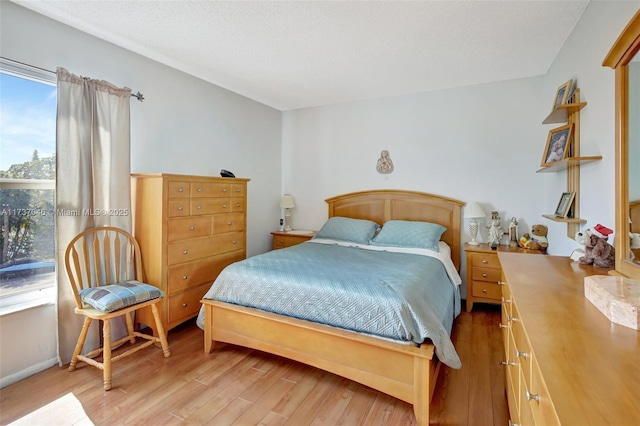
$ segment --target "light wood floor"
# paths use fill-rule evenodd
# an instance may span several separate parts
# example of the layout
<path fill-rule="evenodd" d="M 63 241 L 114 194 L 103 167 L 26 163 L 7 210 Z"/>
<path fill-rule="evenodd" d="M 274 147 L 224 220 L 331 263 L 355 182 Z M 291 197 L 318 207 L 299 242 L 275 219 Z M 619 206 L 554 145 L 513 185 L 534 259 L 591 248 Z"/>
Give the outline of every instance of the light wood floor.
<path fill-rule="evenodd" d="M 416 425 L 410 405 L 338 376 L 264 353 L 234 346 L 218 344 L 212 354 L 203 354 L 202 330 L 190 322 L 170 331 L 169 338 L 172 356 L 164 359 L 160 349 L 150 347 L 113 365 L 113 390 L 103 392 L 101 371 L 82 362 L 74 373 L 56 366 L 0 390 L 0 424 L 6 425 L 57 399 L 67 400 L 70 392 L 81 403 L 88 418 L 96 425 L 268 425 Z M 440 425 L 508 425 L 508 416 L 504 390 L 504 375 L 499 363 L 501 356 L 501 334 L 497 324 L 500 318 L 500 308 L 477 304 L 472 313 L 463 312 L 455 322 L 453 340 L 463 364 L 460 371 L 442 367 L 431 408 L 430 423 Z M 84 424 L 67 418 L 65 409 L 53 408 L 46 415 L 46 425 Z"/>

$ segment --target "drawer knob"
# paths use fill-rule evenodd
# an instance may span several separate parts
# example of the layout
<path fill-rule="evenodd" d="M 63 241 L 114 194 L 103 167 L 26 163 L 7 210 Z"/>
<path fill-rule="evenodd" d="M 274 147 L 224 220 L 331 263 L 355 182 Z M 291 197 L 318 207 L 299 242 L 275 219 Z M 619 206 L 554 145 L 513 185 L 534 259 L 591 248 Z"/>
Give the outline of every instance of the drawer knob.
<path fill-rule="evenodd" d="M 184 279 L 182 280 L 187 280 L 188 279 L 188 275 L 184 275 L 182 278 Z"/>
<path fill-rule="evenodd" d="M 508 325 L 505 325 L 501 323 L 498 324 L 499 328 L 508 328 Z"/>
<path fill-rule="evenodd" d="M 511 361 L 500 361 L 499 365 L 511 366 L 515 366 L 515 362 Z"/>
<path fill-rule="evenodd" d="M 202 188 L 198 188 L 197 190 L 198 192 L 202 192 Z"/>
<path fill-rule="evenodd" d="M 521 357 L 526 359 L 528 356 L 529 355 L 525 352 L 520 351 L 516 349 L 515 352 L 516 357 Z"/>
<path fill-rule="evenodd" d="M 486 278 L 488 276 L 486 275 L 488 274 L 484 273 L 482 274 L 483 278 Z"/>
<path fill-rule="evenodd" d="M 236 207 L 240 207 L 241 205 L 242 204 L 238 203 L 237 202 Z"/>
<path fill-rule="evenodd" d="M 188 250 L 184 250 L 183 253 L 183 254 L 187 255 L 188 254 Z"/>
<path fill-rule="evenodd" d="M 241 190 L 242 189 L 238 188 L 237 187 L 236 192 L 241 192 Z"/>
<path fill-rule="evenodd" d="M 533 400 L 539 403 L 539 401 L 540 399 L 538 394 L 531 394 L 527 389 L 526 393 L 526 397 L 527 401 L 529 401 Z"/>
<path fill-rule="evenodd" d="M 228 222 L 228 224 L 230 227 L 233 223 L 232 222 Z"/>
<path fill-rule="evenodd" d="M 178 209 L 180 211 L 184 210 L 184 207 L 183 206 L 179 206 Z"/>
<path fill-rule="evenodd" d="M 487 290 L 486 289 L 482 289 L 482 292 L 486 294 L 487 292 Z"/>
<path fill-rule="evenodd" d="M 237 242 L 235 239 L 233 242 L 234 245 L 238 243 Z"/>
<path fill-rule="evenodd" d="M 222 206 L 223 208 L 227 208 L 227 204 L 223 204 Z"/>
<path fill-rule="evenodd" d="M 201 204 L 200 206 L 199 204 L 197 207 L 198 210 L 201 210 L 202 208 Z"/>
<path fill-rule="evenodd" d="M 226 193 L 227 191 L 227 189 L 226 188 L 222 188 L 224 189 L 221 191 Z"/>
<path fill-rule="evenodd" d="M 488 262 L 488 261 L 483 259 L 482 262 L 483 264 L 487 264 Z"/>
<path fill-rule="evenodd" d="M 194 231 L 196 228 L 193 226 L 191 226 L 190 229 L 192 231 Z"/>
<path fill-rule="evenodd" d="M 178 190 L 178 192 L 183 192 L 184 190 L 181 186 Z"/>
<path fill-rule="evenodd" d="M 183 307 L 187 307 L 187 303 L 183 303 L 182 305 Z"/>

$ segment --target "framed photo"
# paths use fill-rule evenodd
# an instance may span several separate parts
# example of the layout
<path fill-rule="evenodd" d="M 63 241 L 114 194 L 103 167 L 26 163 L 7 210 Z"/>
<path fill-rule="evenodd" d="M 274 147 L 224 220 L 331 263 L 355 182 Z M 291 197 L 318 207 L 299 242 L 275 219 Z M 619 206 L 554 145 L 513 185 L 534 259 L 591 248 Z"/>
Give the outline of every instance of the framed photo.
<path fill-rule="evenodd" d="M 556 209 L 555 214 L 556 217 L 566 218 L 568 213 L 569 212 L 575 196 L 575 192 L 564 192 L 561 196 L 560 200 Z"/>
<path fill-rule="evenodd" d="M 568 98 L 571 91 L 572 85 L 573 80 L 569 80 L 558 88 L 556 94 L 553 105 L 552 110 L 553 111 L 558 108 L 559 105 L 566 103 Z"/>
<path fill-rule="evenodd" d="M 567 125 L 550 130 L 548 136 L 541 163 L 541 167 L 547 167 L 555 163 L 564 159 L 568 156 L 572 138 L 573 124 L 569 124 Z"/>

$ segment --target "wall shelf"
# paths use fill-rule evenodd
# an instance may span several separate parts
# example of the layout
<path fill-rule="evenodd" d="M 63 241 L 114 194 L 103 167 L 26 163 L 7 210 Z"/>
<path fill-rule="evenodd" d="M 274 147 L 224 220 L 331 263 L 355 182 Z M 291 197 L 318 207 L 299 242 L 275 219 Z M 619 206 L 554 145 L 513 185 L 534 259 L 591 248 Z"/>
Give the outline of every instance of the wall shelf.
<path fill-rule="evenodd" d="M 542 124 L 565 123 L 569 121 L 569 117 L 576 112 L 581 110 L 581 109 L 588 104 L 585 102 L 575 102 L 577 103 L 563 104 L 560 105 L 554 110 L 543 120 Z"/>
<path fill-rule="evenodd" d="M 563 123 L 573 124 L 572 156 L 536 171 L 536 173 L 552 173 L 566 171 L 567 179 L 567 187 L 566 191 L 575 193 L 573 204 L 570 211 L 574 217 L 562 218 L 554 215 L 545 214 L 541 215 L 546 219 L 567 224 L 567 238 L 575 239 L 575 234 L 579 231 L 580 225 L 588 221 L 580 218 L 580 167 L 586 164 L 601 160 L 603 156 L 596 156 L 580 157 L 580 110 L 586 106 L 588 102 L 580 102 L 580 89 L 576 87 L 573 97 L 574 102 L 560 105 L 554 110 L 543 120 L 542 124 Z"/>
<path fill-rule="evenodd" d="M 591 156 L 587 157 L 570 157 L 560 161 L 553 163 L 550 166 L 544 167 L 536 171 L 536 173 L 549 173 L 556 172 L 567 169 L 573 165 L 584 165 L 593 162 L 601 160 L 603 156 Z"/>
<path fill-rule="evenodd" d="M 587 222 L 587 220 L 586 219 L 576 218 L 566 218 L 558 217 L 554 215 L 550 214 L 543 214 L 542 216 L 547 219 L 557 222 L 566 223 L 570 223 L 583 224 Z"/>

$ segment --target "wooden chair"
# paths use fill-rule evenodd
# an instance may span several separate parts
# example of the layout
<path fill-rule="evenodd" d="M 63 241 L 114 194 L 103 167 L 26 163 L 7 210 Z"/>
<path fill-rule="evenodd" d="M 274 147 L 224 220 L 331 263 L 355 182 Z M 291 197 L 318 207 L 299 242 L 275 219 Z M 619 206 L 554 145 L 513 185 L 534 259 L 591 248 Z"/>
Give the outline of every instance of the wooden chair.
<path fill-rule="evenodd" d="M 166 358 L 170 353 L 166 336 L 159 314 L 158 306 L 162 301 L 164 295 L 160 289 L 142 282 L 143 272 L 139 245 L 132 235 L 122 229 L 106 226 L 85 230 L 72 239 L 65 252 L 65 265 L 76 302 L 75 314 L 86 316 L 68 371 L 74 371 L 79 360 L 103 370 L 104 390 L 111 390 L 111 364 L 149 346 L 159 343 Z M 158 337 L 134 331 L 132 313 L 139 309 L 150 305 L 156 324 Z M 103 346 L 82 356 L 81 354 L 90 325 L 93 319 L 103 321 Z M 128 336 L 111 343 L 111 319 L 125 315 Z M 131 348 L 112 358 L 112 347 L 117 347 L 127 341 L 134 345 L 137 336 L 148 341 Z M 102 352 L 102 362 L 94 360 Z"/>

